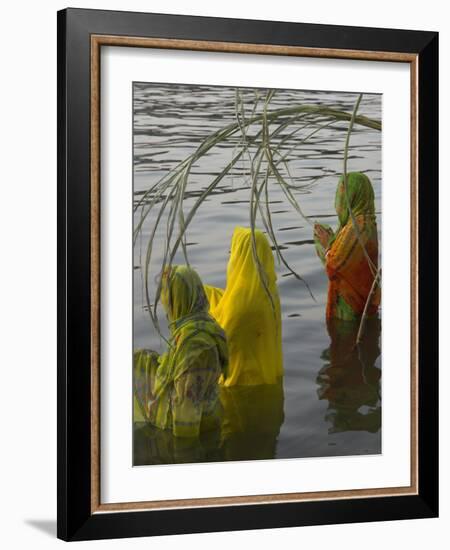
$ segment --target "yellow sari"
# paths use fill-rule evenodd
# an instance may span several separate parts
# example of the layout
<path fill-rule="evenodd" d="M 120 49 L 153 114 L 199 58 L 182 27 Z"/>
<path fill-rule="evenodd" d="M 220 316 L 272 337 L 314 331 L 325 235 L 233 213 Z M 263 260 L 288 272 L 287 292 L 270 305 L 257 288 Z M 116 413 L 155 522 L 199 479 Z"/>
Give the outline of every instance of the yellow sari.
<path fill-rule="evenodd" d="M 273 254 L 267 239 L 261 231 L 255 229 L 256 253 L 259 260 L 260 270 L 254 255 L 251 233 L 249 228 L 235 227 L 232 239 L 230 257 L 227 269 L 227 284 L 224 290 L 205 285 L 205 289 L 210 305 L 210 313 L 226 333 L 229 355 L 229 364 L 226 376 L 222 375 L 219 382 L 225 386 L 244 385 L 275 384 L 283 374 L 283 363 L 281 337 L 281 317 L 279 296 L 276 284 L 276 277 Z"/>

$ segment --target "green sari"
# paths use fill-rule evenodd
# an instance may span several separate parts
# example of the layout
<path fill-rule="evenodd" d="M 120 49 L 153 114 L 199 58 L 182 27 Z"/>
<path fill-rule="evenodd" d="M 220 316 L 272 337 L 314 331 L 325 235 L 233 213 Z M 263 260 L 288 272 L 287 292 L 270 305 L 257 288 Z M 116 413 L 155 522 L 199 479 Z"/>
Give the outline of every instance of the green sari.
<path fill-rule="evenodd" d="M 212 429 L 220 425 L 221 409 L 218 391 L 218 380 L 221 374 L 225 375 L 228 364 L 228 353 L 225 335 L 222 329 L 208 314 L 209 304 L 200 278 L 194 270 L 186 266 L 173 266 L 163 274 L 161 301 L 166 311 L 169 322 L 170 335 L 168 351 L 160 356 L 155 352 L 148 350 L 137 350 L 134 355 L 134 391 L 137 404 L 144 419 L 158 428 L 171 430 L 175 436 L 188 437 L 197 437 L 201 431 Z"/>

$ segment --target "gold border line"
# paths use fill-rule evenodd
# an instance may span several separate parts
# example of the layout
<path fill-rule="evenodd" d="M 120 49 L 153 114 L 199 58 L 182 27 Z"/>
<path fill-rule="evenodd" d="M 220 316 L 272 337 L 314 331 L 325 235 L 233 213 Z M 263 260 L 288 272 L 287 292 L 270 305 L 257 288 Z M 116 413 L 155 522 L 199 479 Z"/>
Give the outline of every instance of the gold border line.
<path fill-rule="evenodd" d="M 90 105 L 91 127 L 90 137 L 91 167 L 91 326 L 91 513 L 237 505 L 357 498 L 414 495 L 418 494 L 418 158 L 418 58 L 416 54 L 286 46 L 153 38 L 130 37 L 107 35 L 91 35 L 91 98 Z M 221 52 L 343 59 L 401 62 L 410 64 L 411 74 L 411 456 L 411 486 L 385 488 L 258 495 L 112 503 L 101 503 L 100 496 L 100 304 L 100 188 L 100 52 L 101 46 L 139 47 L 214 52 Z"/>

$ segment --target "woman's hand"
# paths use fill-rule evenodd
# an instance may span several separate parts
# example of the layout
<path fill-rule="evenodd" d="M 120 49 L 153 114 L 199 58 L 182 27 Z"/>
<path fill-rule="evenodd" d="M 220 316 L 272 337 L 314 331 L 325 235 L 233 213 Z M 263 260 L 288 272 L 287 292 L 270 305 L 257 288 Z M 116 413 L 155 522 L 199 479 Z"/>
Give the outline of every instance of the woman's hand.
<path fill-rule="evenodd" d="M 328 246 L 328 243 L 333 234 L 333 232 L 330 228 L 326 228 L 320 224 L 315 222 L 314 227 L 314 234 L 318 241 L 319 241 L 325 250 Z"/>

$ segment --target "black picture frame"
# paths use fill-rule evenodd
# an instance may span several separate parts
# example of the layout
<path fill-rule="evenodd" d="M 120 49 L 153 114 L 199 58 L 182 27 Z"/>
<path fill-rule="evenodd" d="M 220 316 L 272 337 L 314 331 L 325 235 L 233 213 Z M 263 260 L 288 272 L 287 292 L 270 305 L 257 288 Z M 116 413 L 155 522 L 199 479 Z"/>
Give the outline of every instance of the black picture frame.
<path fill-rule="evenodd" d="M 58 370 L 58 510 L 57 537 L 66 540 L 79 540 L 267 528 L 436 517 L 438 513 L 438 33 L 430 32 L 184 16 L 77 9 L 58 11 Z M 416 495 L 274 503 L 92 513 L 91 499 L 93 478 L 91 459 L 91 261 L 91 147 L 91 72 L 91 35 L 129 36 L 334 49 L 348 51 L 399 52 L 417 55 L 418 195 L 418 381 L 418 491 Z"/>

